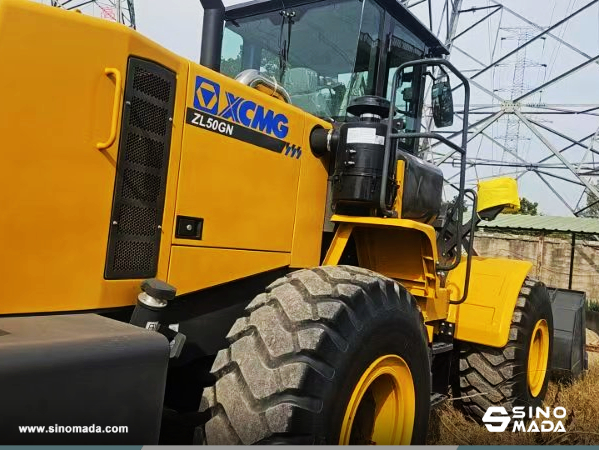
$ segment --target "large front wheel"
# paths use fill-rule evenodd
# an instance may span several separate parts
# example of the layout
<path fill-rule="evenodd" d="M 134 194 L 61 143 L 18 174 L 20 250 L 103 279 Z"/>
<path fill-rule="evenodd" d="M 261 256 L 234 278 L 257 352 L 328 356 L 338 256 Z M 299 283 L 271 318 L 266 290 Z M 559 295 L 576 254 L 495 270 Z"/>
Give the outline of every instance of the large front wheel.
<path fill-rule="evenodd" d="M 230 347 L 219 352 L 213 367 L 217 384 L 204 392 L 203 407 L 211 407 L 212 417 L 205 426 L 205 439 L 208 444 L 296 443 L 315 444 L 397 444 L 424 443 L 428 424 L 430 389 L 430 370 L 425 329 L 415 301 L 398 283 L 370 271 L 348 266 L 327 266 L 293 273 L 276 281 L 250 303 L 245 316 L 237 320 L 228 336 Z"/>

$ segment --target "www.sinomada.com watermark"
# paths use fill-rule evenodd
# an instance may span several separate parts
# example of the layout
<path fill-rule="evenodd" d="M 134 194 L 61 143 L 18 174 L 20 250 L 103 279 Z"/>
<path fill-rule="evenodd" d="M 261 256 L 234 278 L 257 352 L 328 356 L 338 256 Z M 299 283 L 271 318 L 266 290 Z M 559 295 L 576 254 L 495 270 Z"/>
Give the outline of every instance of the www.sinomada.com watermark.
<path fill-rule="evenodd" d="M 511 414 L 507 412 L 504 407 L 489 407 L 483 416 L 482 420 L 486 427 L 491 432 L 505 432 L 511 424 L 511 432 L 565 432 L 563 421 L 567 415 L 567 410 L 563 407 L 547 408 L 518 406 L 513 408 Z"/>

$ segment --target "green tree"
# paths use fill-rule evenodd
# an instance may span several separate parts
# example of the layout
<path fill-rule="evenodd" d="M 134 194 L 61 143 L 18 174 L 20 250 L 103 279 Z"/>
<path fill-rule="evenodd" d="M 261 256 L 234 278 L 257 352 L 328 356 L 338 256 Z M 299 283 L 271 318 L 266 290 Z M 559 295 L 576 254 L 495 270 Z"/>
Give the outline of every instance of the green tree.
<path fill-rule="evenodd" d="M 221 62 L 221 72 L 228 76 L 233 78 L 241 72 L 241 53 L 240 53 L 234 58 L 223 59 Z"/>
<path fill-rule="evenodd" d="M 511 211 L 504 211 L 505 213 L 514 214 L 529 215 L 534 216 L 539 215 L 538 210 L 538 202 L 532 202 L 524 197 L 520 197 L 520 208 L 517 212 Z"/>
<path fill-rule="evenodd" d="M 586 198 L 586 208 L 579 216 L 584 217 L 599 218 L 599 199 L 591 192 L 587 191 Z M 599 189 L 599 180 L 591 183 L 595 188 Z"/>
<path fill-rule="evenodd" d="M 267 51 L 263 51 L 262 54 L 260 71 L 268 76 L 278 78 L 279 76 L 279 59 L 277 55 Z M 241 58 L 241 46 L 238 55 L 234 58 L 223 59 L 221 62 L 221 72 L 233 78 L 245 69 L 242 67 Z"/>

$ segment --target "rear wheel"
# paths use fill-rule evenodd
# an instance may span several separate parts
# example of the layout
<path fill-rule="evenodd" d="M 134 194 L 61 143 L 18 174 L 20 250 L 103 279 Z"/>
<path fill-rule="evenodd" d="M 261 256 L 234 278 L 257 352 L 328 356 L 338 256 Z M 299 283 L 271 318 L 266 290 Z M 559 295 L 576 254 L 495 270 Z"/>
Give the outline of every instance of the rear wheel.
<path fill-rule="evenodd" d="M 482 417 L 489 406 L 503 406 L 508 412 L 515 406 L 525 406 L 540 407 L 545 396 L 549 380 L 552 349 L 553 319 L 550 300 L 546 287 L 541 283 L 527 278 L 521 289 L 513 316 L 507 345 L 502 348 L 494 348 L 460 341 L 459 384 L 454 385 L 454 396 L 461 397 L 460 404 L 466 412 L 478 419 Z"/>
<path fill-rule="evenodd" d="M 317 444 L 395 444 L 424 443 L 428 424 L 430 385 L 430 369 L 425 329 L 415 301 L 404 289 L 393 281 L 367 270 L 348 266 L 328 266 L 293 273 L 276 281 L 250 303 L 245 316 L 237 320 L 228 336 L 230 347 L 219 352 L 213 367 L 217 380 L 215 386 L 205 389 L 202 408 L 211 408 L 212 417 L 205 426 L 205 439 L 208 444 L 296 443 Z"/>

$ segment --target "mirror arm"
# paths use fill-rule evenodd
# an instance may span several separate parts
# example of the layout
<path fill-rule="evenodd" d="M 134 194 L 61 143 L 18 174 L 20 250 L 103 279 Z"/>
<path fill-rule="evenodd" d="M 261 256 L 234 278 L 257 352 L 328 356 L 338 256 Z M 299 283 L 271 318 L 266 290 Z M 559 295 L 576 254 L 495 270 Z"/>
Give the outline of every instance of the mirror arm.
<path fill-rule="evenodd" d="M 427 70 L 424 75 L 424 77 L 429 76 L 431 78 L 433 82 L 437 80 L 437 79 L 432 72 L 431 72 Z"/>

